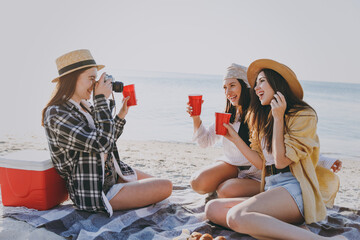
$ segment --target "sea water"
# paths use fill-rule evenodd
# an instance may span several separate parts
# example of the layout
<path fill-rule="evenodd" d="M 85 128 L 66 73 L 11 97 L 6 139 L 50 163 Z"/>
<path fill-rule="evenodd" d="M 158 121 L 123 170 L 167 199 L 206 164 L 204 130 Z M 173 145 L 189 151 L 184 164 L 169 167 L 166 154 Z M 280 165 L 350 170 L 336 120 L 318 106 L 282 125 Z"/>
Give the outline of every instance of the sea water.
<path fill-rule="evenodd" d="M 224 111 L 226 101 L 222 84 L 222 75 L 210 75 L 175 73 L 132 71 L 125 71 L 118 69 L 108 69 L 107 73 L 113 75 L 117 81 L 122 81 L 125 85 L 135 84 L 136 97 L 138 101 L 136 106 L 131 106 L 126 118 L 127 122 L 122 136 L 122 140 L 152 140 L 178 142 L 192 142 L 193 130 L 193 123 L 186 110 L 189 94 L 202 94 L 204 101 L 201 116 L 203 123 L 207 127 L 215 121 L 215 113 Z M 304 100 L 314 108 L 318 115 L 318 127 L 317 131 L 320 139 L 321 152 L 329 156 L 355 159 L 360 160 L 360 106 L 360 84 L 301 81 L 304 91 Z M 41 115 L 40 111 L 46 103 L 33 100 L 30 107 L 37 105 L 36 110 L 31 110 L 31 114 L 26 114 L 26 119 L 22 117 L 18 119 L 3 118 L 0 130 L 0 141 L 5 144 L 10 139 L 16 140 L 17 136 L 12 136 L 17 132 L 23 137 L 29 136 L 45 138 L 44 130 L 40 125 Z M 122 93 L 114 93 L 117 113 L 121 107 Z M 12 116 L 18 110 L 14 109 L 11 113 L 4 116 Z M 37 99 L 32 97 L 29 99 Z"/>

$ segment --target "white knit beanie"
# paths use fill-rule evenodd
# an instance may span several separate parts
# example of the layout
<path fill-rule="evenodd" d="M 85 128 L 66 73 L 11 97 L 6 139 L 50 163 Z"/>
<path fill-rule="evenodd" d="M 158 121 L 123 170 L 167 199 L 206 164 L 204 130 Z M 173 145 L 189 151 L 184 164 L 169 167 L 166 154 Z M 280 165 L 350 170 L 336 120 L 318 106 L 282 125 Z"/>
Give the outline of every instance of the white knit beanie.
<path fill-rule="evenodd" d="M 249 88 L 250 88 L 250 85 L 247 79 L 247 67 L 243 66 L 233 63 L 227 69 L 227 71 L 224 77 L 224 81 L 226 79 L 233 78 L 240 79 L 244 81 Z"/>

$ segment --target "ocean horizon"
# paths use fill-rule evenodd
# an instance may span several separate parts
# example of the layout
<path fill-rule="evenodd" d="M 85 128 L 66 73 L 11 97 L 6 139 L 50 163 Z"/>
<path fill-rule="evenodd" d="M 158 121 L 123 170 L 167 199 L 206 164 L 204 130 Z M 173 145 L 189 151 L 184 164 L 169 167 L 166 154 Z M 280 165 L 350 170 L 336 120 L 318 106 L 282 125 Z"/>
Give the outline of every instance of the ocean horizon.
<path fill-rule="evenodd" d="M 186 109 L 189 94 L 202 94 L 204 100 L 201 116 L 204 125 L 208 127 L 215 119 L 215 112 L 224 112 L 225 104 L 225 98 L 222 86 L 222 75 L 217 75 L 136 71 L 122 71 L 118 69 L 108 69 L 107 73 L 113 75 L 116 81 L 122 81 L 124 85 L 135 84 L 135 88 L 138 105 L 130 107 L 129 112 L 126 118 L 127 122 L 121 140 L 149 140 L 192 143 L 193 126 L 191 117 L 187 114 Z M 318 116 L 318 127 L 317 131 L 320 139 L 321 152 L 328 156 L 360 160 L 360 140 L 358 135 L 360 131 L 360 113 L 359 108 L 360 100 L 357 96 L 360 92 L 360 84 L 352 83 L 318 82 L 300 80 L 304 91 L 304 100 L 314 108 Z M 0 128 L 0 142 L 6 142 L 8 138 L 19 139 L 32 137 L 45 138 L 44 131 L 40 125 L 41 113 L 37 115 L 28 116 L 27 123 L 9 127 L 4 124 Z M 122 93 L 114 93 L 116 104 L 116 112 L 121 108 Z M 41 109 L 47 102 L 36 102 L 37 110 Z M 11 125 L 11 121 L 5 119 Z"/>

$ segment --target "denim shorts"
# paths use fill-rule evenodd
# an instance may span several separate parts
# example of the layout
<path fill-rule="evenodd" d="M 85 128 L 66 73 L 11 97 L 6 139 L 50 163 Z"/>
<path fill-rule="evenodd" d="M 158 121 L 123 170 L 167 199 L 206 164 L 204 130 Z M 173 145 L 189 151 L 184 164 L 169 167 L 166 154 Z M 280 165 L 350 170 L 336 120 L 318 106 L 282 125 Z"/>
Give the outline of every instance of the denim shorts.
<path fill-rule="evenodd" d="M 290 194 L 295 201 L 303 217 L 304 217 L 304 208 L 302 194 L 300 184 L 291 172 L 284 172 L 286 173 L 281 173 L 274 175 L 272 175 L 265 177 L 265 191 L 276 188 L 277 187 L 282 187 L 286 189 Z"/>

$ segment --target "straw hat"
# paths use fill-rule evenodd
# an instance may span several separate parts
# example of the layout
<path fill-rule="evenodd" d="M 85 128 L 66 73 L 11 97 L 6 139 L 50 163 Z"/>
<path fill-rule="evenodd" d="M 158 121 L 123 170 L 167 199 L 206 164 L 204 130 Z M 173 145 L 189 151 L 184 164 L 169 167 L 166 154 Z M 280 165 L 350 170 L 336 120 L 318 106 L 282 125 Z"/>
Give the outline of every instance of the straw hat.
<path fill-rule="evenodd" d="M 248 68 L 247 74 L 248 80 L 253 89 L 258 75 L 262 70 L 263 69 L 270 69 L 275 71 L 279 73 L 288 83 L 292 91 L 299 99 L 303 99 L 303 91 L 302 87 L 295 74 L 292 70 L 285 65 L 276 61 L 268 59 L 261 59 L 253 61 Z"/>
<path fill-rule="evenodd" d="M 227 71 L 224 77 L 224 80 L 232 78 L 241 79 L 245 82 L 248 87 L 250 87 L 250 85 L 247 78 L 247 68 L 244 66 L 239 65 L 234 63 L 232 63 L 227 69 Z"/>
<path fill-rule="evenodd" d="M 91 54 L 89 50 L 85 49 L 79 49 L 81 50 L 76 50 L 65 54 L 61 56 L 56 59 L 56 63 L 59 75 L 60 76 L 52 80 L 54 83 L 59 81 L 59 77 L 61 77 L 74 71 L 88 67 L 95 67 L 99 70 L 105 67 L 104 65 L 97 65 Z"/>

